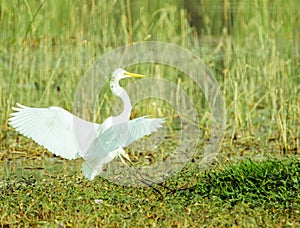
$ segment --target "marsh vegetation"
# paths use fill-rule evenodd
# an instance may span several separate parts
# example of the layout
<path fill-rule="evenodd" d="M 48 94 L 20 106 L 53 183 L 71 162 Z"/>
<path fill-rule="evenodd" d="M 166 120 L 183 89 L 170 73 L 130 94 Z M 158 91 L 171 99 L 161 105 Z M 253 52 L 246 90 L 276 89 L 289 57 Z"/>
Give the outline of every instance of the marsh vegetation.
<path fill-rule="evenodd" d="M 191 6 L 171 0 L 165 1 L 150 1 L 146 4 L 142 1 L 7 1 L 1 0 L 0 5 L 0 148 L 1 179 L 0 186 L 0 223 L 2 227 L 23 226 L 84 226 L 88 224 L 119 226 L 220 226 L 299 226 L 300 200 L 299 192 L 300 178 L 299 174 L 300 120 L 300 19 L 298 1 L 245 1 L 203 1 L 199 5 L 190 0 Z M 14 131 L 7 122 L 11 108 L 16 102 L 35 107 L 60 106 L 72 111 L 75 91 L 79 82 L 87 70 L 101 55 L 126 44 L 144 41 L 160 41 L 174 43 L 195 53 L 213 72 L 220 86 L 225 100 L 227 112 L 227 123 L 225 137 L 217 163 L 208 170 L 200 173 L 191 163 L 162 185 L 155 186 L 161 194 L 150 188 L 129 188 L 118 186 L 100 178 L 93 182 L 86 181 L 80 173 L 79 160 L 69 163 L 54 157 L 43 148 Z M 210 121 L 209 108 L 200 90 L 188 76 L 168 66 L 148 63 L 129 67 L 133 71 L 153 77 L 162 77 L 179 85 L 193 101 L 198 102 L 197 110 L 200 114 L 199 128 L 204 142 L 209 138 Z M 135 104 L 132 116 L 153 115 L 169 117 L 167 125 L 171 133 L 177 126 L 176 111 L 165 102 L 154 99 Z M 105 85 L 92 120 L 101 121 L 111 114 L 113 102 L 117 102 Z M 138 151 L 130 149 L 136 164 L 147 163 L 149 159 L 140 160 Z M 172 140 L 166 142 L 163 151 L 167 154 L 172 145 Z M 96 199 L 104 200 L 101 204 L 94 203 Z M 154 152 L 148 151 L 148 158 Z M 46 168 L 49 161 L 52 168 Z"/>

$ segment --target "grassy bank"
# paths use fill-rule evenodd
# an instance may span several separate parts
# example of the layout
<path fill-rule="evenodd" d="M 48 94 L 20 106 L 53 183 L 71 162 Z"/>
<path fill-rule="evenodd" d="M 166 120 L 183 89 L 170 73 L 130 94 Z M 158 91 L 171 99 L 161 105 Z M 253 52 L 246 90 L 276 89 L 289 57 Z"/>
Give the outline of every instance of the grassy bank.
<path fill-rule="evenodd" d="M 2 226 L 9 225 L 31 226 L 60 224 L 64 226 L 83 227 L 89 224 L 100 226 L 106 225 L 115 226 L 168 226 L 172 225 L 176 227 L 205 225 L 212 226 L 237 226 L 241 227 L 258 226 L 292 226 L 296 227 L 300 225 L 299 215 L 300 211 L 299 185 L 300 181 L 300 164 L 298 160 L 269 160 L 257 163 L 249 160 L 236 164 L 212 170 L 202 173 L 187 168 L 160 186 L 154 186 L 155 190 L 151 188 L 129 188 L 115 185 L 100 178 L 93 182 L 85 180 L 81 175 L 74 171 L 64 174 L 48 175 L 43 172 L 28 172 L 19 177 L 10 174 L 1 181 L 1 215 Z"/>

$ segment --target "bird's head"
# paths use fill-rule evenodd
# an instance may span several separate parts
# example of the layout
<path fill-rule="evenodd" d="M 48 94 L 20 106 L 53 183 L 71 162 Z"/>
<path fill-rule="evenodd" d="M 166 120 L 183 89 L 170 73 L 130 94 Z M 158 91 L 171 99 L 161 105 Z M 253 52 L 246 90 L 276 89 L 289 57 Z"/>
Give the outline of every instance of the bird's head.
<path fill-rule="evenodd" d="M 124 78 L 132 77 L 137 78 L 141 78 L 145 77 L 144 75 L 132 73 L 128 72 L 121 68 L 119 68 L 115 70 L 112 75 L 112 78 L 118 81 Z"/>

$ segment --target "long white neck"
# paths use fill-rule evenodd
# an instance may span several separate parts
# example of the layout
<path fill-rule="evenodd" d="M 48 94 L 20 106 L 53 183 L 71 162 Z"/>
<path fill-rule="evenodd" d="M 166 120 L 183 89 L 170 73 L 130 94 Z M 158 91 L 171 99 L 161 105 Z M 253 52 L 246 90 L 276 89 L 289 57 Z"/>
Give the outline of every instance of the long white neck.
<path fill-rule="evenodd" d="M 117 116 L 113 117 L 115 123 L 127 122 L 129 120 L 132 108 L 132 106 L 130 100 L 130 99 L 127 93 L 119 84 L 119 79 L 115 78 L 111 80 L 110 84 L 110 88 L 112 92 L 112 93 L 121 98 L 121 99 L 123 103 L 123 111 Z"/>

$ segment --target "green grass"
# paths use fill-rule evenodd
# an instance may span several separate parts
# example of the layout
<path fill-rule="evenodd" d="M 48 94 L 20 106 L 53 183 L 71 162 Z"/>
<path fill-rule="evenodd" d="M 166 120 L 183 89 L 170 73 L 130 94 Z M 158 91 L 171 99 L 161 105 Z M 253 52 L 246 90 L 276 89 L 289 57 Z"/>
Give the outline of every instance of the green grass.
<path fill-rule="evenodd" d="M 99 178 L 92 182 L 85 179 L 76 169 L 67 173 L 46 176 L 43 172 L 25 172 L 21 177 L 11 173 L 1 181 L 1 215 L 2 227 L 6 224 L 17 225 L 47 225 L 54 226 L 56 220 L 65 225 L 70 225 L 74 227 L 92 224 L 99 226 L 107 225 L 119 227 L 124 226 L 168 226 L 172 225 L 181 227 L 189 224 L 195 226 L 203 225 L 216 226 L 240 226 L 244 227 L 255 226 L 299 226 L 300 202 L 299 192 L 300 184 L 300 160 L 288 160 L 267 160 L 259 163 L 248 160 L 232 165 L 200 173 L 187 168 L 162 185 L 155 187 L 156 191 L 150 188 L 133 188 L 118 186 Z M 99 204 L 95 204 L 95 199 L 104 200 Z"/>
<path fill-rule="evenodd" d="M 206 172 L 205 176 L 200 178 L 195 186 L 189 190 L 189 197 L 194 195 L 195 199 L 198 196 L 218 199 L 222 202 L 224 201 L 231 206 L 233 206 L 238 203 L 242 202 L 255 207 L 263 205 L 282 207 L 284 209 L 292 210 L 298 208 L 299 210 L 298 200 L 299 202 L 299 171 L 300 165 L 299 161 L 292 162 L 290 163 L 285 161 L 271 160 L 260 162 L 254 162 L 250 160 L 247 160 L 242 163 L 228 166 L 223 171 L 212 171 Z"/>
<path fill-rule="evenodd" d="M 120 1 L 10 1 L 0 0 L 0 164 L 5 172 L 0 173 L 4 178 L 1 183 L 0 226 L 55 225 L 55 219 L 65 225 L 82 226 L 86 224 L 120 226 L 198 226 L 276 226 L 299 226 L 299 178 L 300 116 L 300 26 L 298 2 L 278 0 L 270 1 L 236 1 L 204 0 L 202 5 L 196 4 L 188 6 L 173 0 L 148 2 L 128 0 Z M 100 178 L 93 182 L 86 181 L 80 172 L 79 167 L 59 173 L 51 172 L 41 165 L 41 170 L 25 169 L 27 160 L 43 161 L 52 155 L 28 139 L 17 134 L 7 123 L 11 107 L 17 102 L 29 106 L 44 107 L 55 105 L 72 110 L 76 87 L 86 71 L 100 56 L 127 43 L 155 40 L 174 43 L 191 50 L 205 62 L 215 74 L 225 99 L 227 112 L 227 125 L 224 140 L 218 162 L 207 172 L 199 172 L 195 165 L 189 165 L 162 186 L 156 186 L 162 195 L 150 188 L 127 188 L 115 185 Z M 199 88 L 185 75 L 170 67 L 158 64 L 140 64 L 129 68 L 152 77 L 162 77 L 180 85 L 194 103 L 200 116 L 199 126 L 203 133 L 203 141 L 208 138 L 211 124 L 210 111 Z M 134 106 L 133 117 L 149 114 L 168 117 L 169 131 L 176 130 L 177 112 L 165 103 L 155 100 L 147 100 Z M 112 97 L 106 84 L 93 119 L 101 122 L 111 114 L 111 108 L 116 99 Z M 203 20 L 201 26 L 196 23 L 191 26 L 187 18 L 202 11 Z M 169 141 L 163 149 L 166 154 L 172 152 L 173 145 Z M 6 165 L 20 160 L 24 163 L 19 166 Z M 103 203 L 98 205 L 94 203 L 94 199 L 103 199 Z M 138 151 L 129 151 L 134 158 Z M 136 163 L 145 161 L 137 157 Z"/>

